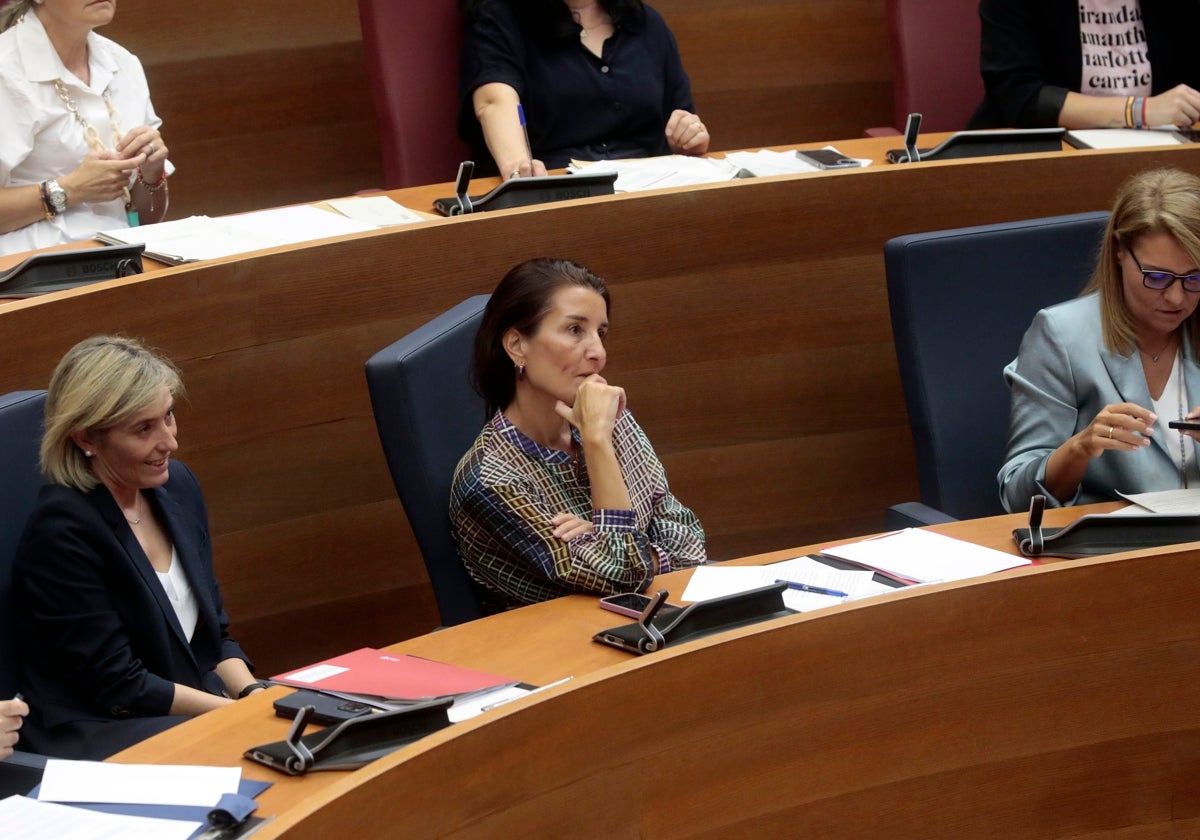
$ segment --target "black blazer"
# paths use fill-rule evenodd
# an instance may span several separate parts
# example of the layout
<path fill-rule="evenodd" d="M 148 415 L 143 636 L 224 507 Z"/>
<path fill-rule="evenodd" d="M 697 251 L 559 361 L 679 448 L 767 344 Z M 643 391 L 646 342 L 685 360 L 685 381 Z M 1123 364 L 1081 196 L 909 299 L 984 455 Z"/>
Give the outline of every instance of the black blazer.
<path fill-rule="evenodd" d="M 87 494 L 55 484 L 43 487 L 17 550 L 14 573 L 14 600 L 24 694 L 32 710 L 21 735 L 23 744 L 37 752 L 75 757 L 105 756 L 184 719 L 168 715 L 176 683 L 221 695 L 224 686 L 213 669 L 222 660 L 237 657 L 250 662 L 228 634 L 228 622 L 213 571 L 207 514 L 199 484 L 187 465 L 171 460 L 167 484 L 145 493 L 169 535 L 199 606 L 199 621 L 189 644 L 153 568 L 111 494 L 102 484 Z"/>
<path fill-rule="evenodd" d="M 1080 92 L 1082 85 L 1082 57 L 1078 4 L 1070 0 L 981 0 L 979 10 L 982 28 L 981 70 L 986 90 L 985 99 L 970 122 L 969 128 L 1022 127 L 1055 127 L 1068 91 Z M 1155 96 L 1181 83 L 1200 89 L 1200 67 L 1195 60 L 1192 42 L 1200 27 L 1200 3 L 1195 0 L 1140 0 L 1152 71 L 1152 91 Z"/>

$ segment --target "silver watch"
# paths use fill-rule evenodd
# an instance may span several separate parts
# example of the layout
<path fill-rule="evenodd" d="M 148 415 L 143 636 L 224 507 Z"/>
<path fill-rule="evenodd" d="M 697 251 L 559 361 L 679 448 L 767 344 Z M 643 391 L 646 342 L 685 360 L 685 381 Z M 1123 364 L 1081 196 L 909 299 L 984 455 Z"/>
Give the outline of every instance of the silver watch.
<path fill-rule="evenodd" d="M 60 214 L 65 212 L 67 208 L 67 195 L 65 191 L 56 180 L 51 179 L 46 182 L 46 195 L 55 214 Z"/>

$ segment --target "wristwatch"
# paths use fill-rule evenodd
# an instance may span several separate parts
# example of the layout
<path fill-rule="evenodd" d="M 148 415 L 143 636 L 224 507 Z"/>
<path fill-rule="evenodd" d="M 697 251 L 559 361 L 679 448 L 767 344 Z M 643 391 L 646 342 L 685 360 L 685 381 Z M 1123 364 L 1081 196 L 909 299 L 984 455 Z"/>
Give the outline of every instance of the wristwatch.
<path fill-rule="evenodd" d="M 67 195 L 65 191 L 56 180 L 51 179 L 45 182 L 44 187 L 44 194 L 48 203 L 49 207 L 55 215 L 65 212 L 67 208 Z"/>

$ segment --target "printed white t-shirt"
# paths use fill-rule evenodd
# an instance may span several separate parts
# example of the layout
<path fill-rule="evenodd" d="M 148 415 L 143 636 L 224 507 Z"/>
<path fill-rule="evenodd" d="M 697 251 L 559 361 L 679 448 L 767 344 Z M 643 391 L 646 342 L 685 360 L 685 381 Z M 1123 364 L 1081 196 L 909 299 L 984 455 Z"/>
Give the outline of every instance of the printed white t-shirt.
<path fill-rule="evenodd" d="M 1088 95 L 1111 96 L 1149 96 L 1152 89 L 1152 73 L 1146 43 L 1145 29 L 1138 0 L 1078 0 L 1082 54 L 1082 93 Z"/>

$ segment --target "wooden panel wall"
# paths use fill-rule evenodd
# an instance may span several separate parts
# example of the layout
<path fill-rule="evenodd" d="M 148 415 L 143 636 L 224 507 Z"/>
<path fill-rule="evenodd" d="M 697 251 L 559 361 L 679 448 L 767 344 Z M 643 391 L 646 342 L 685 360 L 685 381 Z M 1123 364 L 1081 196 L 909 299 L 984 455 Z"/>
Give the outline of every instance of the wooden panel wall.
<path fill-rule="evenodd" d="M 193 214 L 216 215 L 350 194 L 383 183 L 375 120 L 365 67 L 356 0 L 213 0 L 203 5 L 176 0 L 121 0 L 115 22 L 102 31 L 141 57 L 178 173 L 173 180 L 170 219 Z M 892 104 L 884 0 L 660 0 L 654 4 L 671 24 L 692 80 L 697 106 L 721 150 L 859 136 L 865 127 L 889 122 Z M 412 7 L 413 26 L 420 25 L 422 4 L 458 0 L 393 0 Z M 454 126 L 430 126 L 429 130 L 454 134 Z"/>
<path fill-rule="evenodd" d="M 1200 150 L 1182 148 L 1134 153 L 1086 153 L 901 167 L 733 183 L 660 194 L 624 196 L 435 222 L 319 245 L 188 267 L 0 307 L 0 346 L 13 349 L 0 368 L 0 391 L 43 386 L 64 348 L 92 332 L 119 331 L 143 337 L 181 362 L 192 399 L 180 409 L 182 452 L 204 483 L 211 510 L 218 573 L 237 635 L 269 673 L 364 644 L 377 646 L 426 632 L 438 622 L 423 564 L 393 490 L 374 427 L 361 365 L 374 351 L 472 294 L 487 292 L 514 263 L 541 254 L 571 256 L 603 274 L 614 287 L 609 377 L 628 388 L 632 408 L 658 448 L 678 496 L 695 509 L 707 528 L 711 557 L 720 559 L 879 530 L 886 505 L 916 497 L 915 466 L 892 347 L 882 260 L 885 239 L 909 232 L 1106 207 L 1117 183 L 1130 172 L 1163 161 L 1196 168 Z"/>

